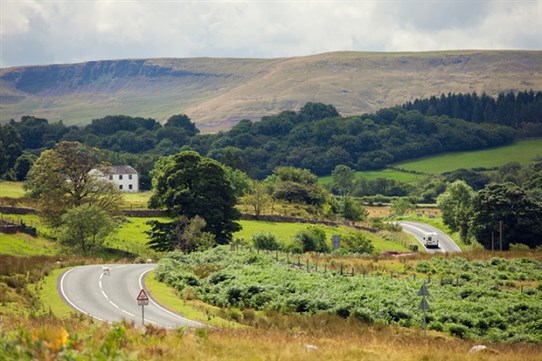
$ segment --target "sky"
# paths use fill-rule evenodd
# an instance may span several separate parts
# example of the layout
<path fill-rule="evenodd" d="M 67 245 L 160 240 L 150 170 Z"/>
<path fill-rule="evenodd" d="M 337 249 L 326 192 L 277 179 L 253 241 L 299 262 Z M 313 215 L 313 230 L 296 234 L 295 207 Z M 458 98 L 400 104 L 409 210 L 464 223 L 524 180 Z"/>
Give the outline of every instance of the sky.
<path fill-rule="evenodd" d="M 199 57 L 271 58 L 309 55 L 333 51 L 417 51 L 475 49 L 509 49 L 542 50 L 542 0 L 345 0 L 341 1 L 325 0 L 316 1 L 302 0 L 191 1 L 175 0 L 0 0 L 0 67 L 71 63 L 95 60 L 172 57 L 180 58 Z"/>

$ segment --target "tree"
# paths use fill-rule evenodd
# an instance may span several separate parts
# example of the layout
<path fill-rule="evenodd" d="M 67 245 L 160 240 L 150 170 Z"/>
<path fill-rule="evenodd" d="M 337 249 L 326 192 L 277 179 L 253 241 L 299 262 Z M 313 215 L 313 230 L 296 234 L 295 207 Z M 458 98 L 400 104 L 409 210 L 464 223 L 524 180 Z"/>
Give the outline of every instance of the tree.
<path fill-rule="evenodd" d="M 276 199 L 282 199 L 291 202 L 298 202 L 313 205 L 320 206 L 325 202 L 327 193 L 319 183 L 317 177 L 308 170 L 294 167 L 278 167 L 273 172 L 277 176 L 272 178 L 275 180 L 273 195 Z"/>
<path fill-rule="evenodd" d="M 60 226 L 62 215 L 72 208 L 84 205 L 94 205 L 106 211 L 113 216 L 120 214 L 120 206 L 122 202 L 122 196 L 113 183 L 99 179 L 90 173 L 92 169 L 104 167 L 108 165 L 101 161 L 103 155 L 97 148 L 90 148 L 77 142 L 60 142 L 54 149 L 44 151 L 36 161 L 27 176 L 25 187 L 30 196 L 37 199 L 40 210 L 46 219 L 54 226 Z"/>
<path fill-rule="evenodd" d="M 272 197 L 268 194 L 266 185 L 261 182 L 257 181 L 253 181 L 252 185 L 252 189 L 242 198 L 242 202 L 247 205 L 251 206 L 254 210 L 254 213 L 257 219 L 268 205 L 272 203 Z"/>
<path fill-rule="evenodd" d="M 406 213 L 415 209 L 416 207 L 413 203 L 404 198 L 397 198 L 391 201 L 391 209 L 393 213 L 397 216 L 401 216 L 406 214 Z"/>
<path fill-rule="evenodd" d="M 240 217 L 239 211 L 235 208 L 236 198 L 232 187 L 222 166 L 217 162 L 209 158 L 201 157 L 198 153 L 191 151 L 184 151 L 174 155 L 160 158 L 152 171 L 153 179 L 153 193 L 149 204 L 151 208 L 165 208 L 171 217 L 185 216 L 190 219 L 199 216 L 205 220 L 206 224 L 203 230 L 212 234 L 216 237 L 217 243 L 224 244 L 230 241 L 233 233 L 240 229 L 240 225 L 236 222 Z"/>
<path fill-rule="evenodd" d="M 15 164 L 17 159 L 20 157 L 23 151 L 22 145 L 22 141 L 21 137 L 18 132 L 13 126 L 7 124 L 5 125 L 0 125 L 0 177 L 3 177 L 11 171 Z"/>
<path fill-rule="evenodd" d="M 180 115 L 174 115 L 169 118 L 164 125 L 165 128 L 172 127 L 177 127 L 186 130 L 189 136 L 193 136 L 200 132 L 199 131 L 196 126 L 187 115 L 182 114 Z"/>
<path fill-rule="evenodd" d="M 28 153 L 24 153 L 19 157 L 18 157 L 13 168 L 13 175 L 15 180 L 20 181 L 24 181 L 33 164 L 37 158 L 34 154 Z"/>
<path fill-rule="evenodd" d="M 336 166 L 332 173 L 332 189 L 337 191 L 341 195 L 346 195 L 350 194 L 354 186 L 355 173 L 350 167 L 341 164 Z"/>
<path fill-rule="evenodd" d="M 475 193 L 471 187 L 461 180 L 458 180 L 448 185 L 446 191 L 438 197 L 437 204 L 441 210 L 444 223 L 449 226 L 451 230 L 455 232 L 459 231 L 460 237 L 463 242 L 468 243 L 469 226 L 472 215 L 472 201 Z"/>
<path fill-rule="evenodd" d="M 91 205 L 83 205 L 71 209 L 62 216 L 62 228 L 59 235 L 60 242 L 65 245 L 71 246 L 80 247 L 84 255 L 88 254 L 94 249 L 99 247 L 103 244 L 105 239 L 115 228 L 115 223 L 109 214 L 99 207 Z"/>
<path fill-rule="evenodd" d="M 340 207 L 340 213 L 344 219 L 353 222 L 360 221 L 366 218 L 368 214 L 367 210 L 363 208 L 361 204 L 357 201 L 351 197 L 347 196 L 342 197 Z"/>
<path fill-rule="evenodd" d="M 180 216 L 174 221 L 167 223 L 156 221 L 155 220 L 147 222 L 152 228 L 146 232 L 151 239 L 148 243 L 149 247 L 157 251 L 172 251 L 177 249 L 187 253 L 194 251 L 207 249 L 215 245 L 215 238 L 211 233 L 203 231 L 206 225 L 205 220 L 198 216 L 190 219 L 185 216 Z"/>
<path fill-rule="evenodd" d="M 495 248 L 500 248 L 499 240 L 503 240 L 502 248 L 506 250 L 511 243 L 521 243 L 533 248 L 542 244 L 542 205 L 528 196 L 524 190 L 511 183 L 503 184 L 490 184 L 476 194 L 473 200 L 473 208 L 472 229 L 477 241 L 487 249 L 491 249 L 493 239 Z"/>

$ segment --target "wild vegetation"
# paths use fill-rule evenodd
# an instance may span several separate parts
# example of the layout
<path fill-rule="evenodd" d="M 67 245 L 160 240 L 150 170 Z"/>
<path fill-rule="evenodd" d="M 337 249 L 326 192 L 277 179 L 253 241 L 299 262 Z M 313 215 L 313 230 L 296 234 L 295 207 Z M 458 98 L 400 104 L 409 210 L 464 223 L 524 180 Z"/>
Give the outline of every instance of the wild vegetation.
<path fill-rule="evenodd" d="M 505 259 L 496 257 L 489 260 L 470 261 L 461 257 L 438 257 L 416 262 L 405 260 L 394 274 L 368 268 L 343 268 L 340 258 L 322 259 L 317 263 L 307 259 L 302 262 L 295 258 L 273 252 L 266 254 L 248 250 L 235 252 L 222 246 L 205 252 L 197 252 L 189 254 L 173 253 L 162 259 L 156 271 L 157 278 L 175 288 L 186 297 L 194 297 L 223 308 L 235 308 L 248 313 L 250 309 L 270 312 L 309 314 L 326 313 L 349 319 L 357 319 L 369 324 L 378 323 L 421 327 L 418 291 L 422 282 L 426 283 L 431 295 L 428 299 L 431 305 L 428 317 L 428 329 L 444 331 L 461 338 L 479 338 L 492 341 L 521 342 L 541 342 L 542 338 L 539 328 L 539 321 L 542 316 L 542 291 L 541 262 L 527 258 Z M 378 262 L 372 261 L 373 267 L 378 267 Z M 250 319 L 249 323 L 258 321 Z"/>

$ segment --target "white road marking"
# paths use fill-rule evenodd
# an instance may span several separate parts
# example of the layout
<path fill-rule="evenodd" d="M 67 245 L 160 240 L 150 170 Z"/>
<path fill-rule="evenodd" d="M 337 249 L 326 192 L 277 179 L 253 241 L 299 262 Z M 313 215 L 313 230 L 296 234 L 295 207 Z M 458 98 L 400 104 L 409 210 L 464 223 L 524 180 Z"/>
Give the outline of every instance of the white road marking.
<path fill-rule="evenodd" d="M 167 313 L 183 321 L 193 325 L 197 325 L 199 327 L 204 327 L 205 325 L 196 321 L 190 320 L 183 317 L 179 315 L 174 313 L 167 309 L 161 306 L 152 299 L 152 297 L 149 297 L 149 301 L 158 308 Z M 153 268 L 152 268 L 145 271 L 140 275 L 139 280 L 139 284 L 142 289 L 144 288 L 143 285 L 143 279 L 145 275 L 149 272 L 153 270 Z"/>
<path fill-rule="evenodd" d="M 108 302 L 115 307 L 124 313 L 129 315 L 133 317 L 135 317 L 135 315 L 121 308 L 111 300 L 105 292 L 102 285 L 102 279 L 104 274 L 102 273 L 101 272 L 99 279 L 99 285 L 101 292 Z"/>
<path fill-rule="evenodd" d="M 94 316 L 78 307 L 75 303 L 72 302 L 67 295 L 64 289 L 64 279 L 68 273 L 69 273 L 75 269 L 77 268 L 73 268 L 63 273 L 60 282 L 60 290 L 65 300 L 74 308 L 80 312 L 98 320 L 111 323 L 111 322 L 105 320 L 98 317 Z"/>

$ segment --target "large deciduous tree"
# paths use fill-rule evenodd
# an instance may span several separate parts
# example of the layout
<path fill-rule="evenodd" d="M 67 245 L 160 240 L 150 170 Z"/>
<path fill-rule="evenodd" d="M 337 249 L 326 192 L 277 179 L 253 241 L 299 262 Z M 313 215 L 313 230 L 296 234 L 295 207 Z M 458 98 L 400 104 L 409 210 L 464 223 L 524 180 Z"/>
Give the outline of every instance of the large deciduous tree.
<path fill-rule="evenodd" d="M 27 176 L 25 188 L 33 198 L 37 199 L 42 215 L 54 226 L 60 226 L 62 222 L 61 217 L 70 209 L 84 205 L 91 205 L 99 207 L 112 216 L 119 215 L 122 196 L 113 183 L 98 178 L 89 172 L 93 169 L 98 169 L 107 165 L 102 160 L 102 154 L 98 149 L 88 147 L 77 142 L 61 142 L 53 149 L 44 151 L 36 161 Z"/>
<path fill-rule="evenodd" d="M 473 232 L 476 238 L 485 248 L 490 249 L 492 245 L 492 239 L 495 239 L 495 248 L 501 247 L 497 245 L 501 238 L 501 228 L 502 230 L 503 249 L 508 249 L 511 243 L 519 243 L 534 247 L 542 245 L 542 205 L 528 196 L 522 189 L 511 183 L 503 184 L 490 184 L 476 194 L 473 200 L 473 218 L 472 222 Z"/>
<path fill-rule="evenodd" d="M 209 232 L 215 236 L 217 243 L 224 244 L 230 241 L 233 233 L 240 229 L 240 225 L 236 222 L 240 217 L 239 211 L 235 208 L 236 200 L 235 194 L 222 166 L 217 162 L 209 158 L 201 157 L 198 153 L 191 151 L 185 151 L 174 155 L 162 158 L 157 162 L 153 171 L 153 193 L 149 203 L 151 208 L 165 208 L 171 217 L 185 216 L 191 219 L 198 216 L 204 219 L 206 224 L 202 231 Z"/>
<path fill-rule="evenodd" d="M 465 182 L 461 180 L 458 180 L 448 185 L 446 191 L 437 198 L 437 203 L 441 210 L 444 223 L 449 226 L 451 230 L 455 232 L 459 231 L 460 237 L 463 242 L 468 242 L 469 228 L 470 221 L 472 217 L 472 201 L 475 194 L 472 188 Z"/>

